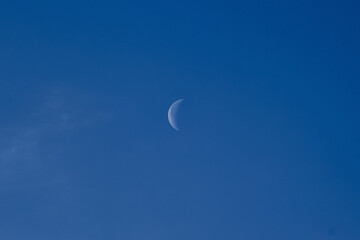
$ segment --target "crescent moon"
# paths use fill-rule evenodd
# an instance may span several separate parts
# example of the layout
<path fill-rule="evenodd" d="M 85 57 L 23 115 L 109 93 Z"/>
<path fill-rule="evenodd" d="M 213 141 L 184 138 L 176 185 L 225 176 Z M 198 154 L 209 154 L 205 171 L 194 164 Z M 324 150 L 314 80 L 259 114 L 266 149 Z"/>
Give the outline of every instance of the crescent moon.
<path fill-rule="evenodd" d="M 168 111 L 168 120 L 170 124 L 175 130 L 179 131 L 178 125 L 177 122 L 177 115 L 179 107 L 184 100 L 185 99 L 180 99 L 176 101 L 175 101 L 170 107 Z"/>

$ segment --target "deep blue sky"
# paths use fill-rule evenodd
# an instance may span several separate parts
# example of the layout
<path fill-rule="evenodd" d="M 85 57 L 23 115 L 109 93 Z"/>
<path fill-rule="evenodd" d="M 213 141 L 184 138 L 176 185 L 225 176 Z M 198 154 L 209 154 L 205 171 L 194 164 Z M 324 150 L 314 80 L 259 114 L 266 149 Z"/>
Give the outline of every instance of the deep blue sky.
<path fill-rule="evenodd" d="M 360 13 L 360 2 L 355 0 L 255 1 L 51 1 L 14 1 L 1 2 L 0 14 L 0 238 L 6 240 L 101 240 L 105 239 L 142 240 L 198 240 L 202 239 L 293 240 L 360 239 Z M 172 102 L 181 98 L 185 99 L 179 113 L 180 132 L 171 128 L 167 120 L 167 111 Z"/>

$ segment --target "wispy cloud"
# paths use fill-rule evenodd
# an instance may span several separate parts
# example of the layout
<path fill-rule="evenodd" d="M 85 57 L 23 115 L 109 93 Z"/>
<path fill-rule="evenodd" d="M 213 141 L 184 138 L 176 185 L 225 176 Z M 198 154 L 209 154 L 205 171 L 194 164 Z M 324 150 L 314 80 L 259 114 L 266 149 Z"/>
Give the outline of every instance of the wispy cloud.
<path fill-rule="evenodd" d="M 12 172 L 25 168 L 29 168 L 36 165 L 39 158 L 37 148 L 38 150 L 38 139 L 39 129 L 35 128 L 34 129 L 28 128 L 22 129 L 22 127 L 18 127 L 11 129 L 3 130 L 1 134 L 2 136 L 2 142 L 4 142 L 0 148 L 1 177 L 7 179 L 11 178 Z"/>
<path fill-rule="evenodd" d="M 43 96 L 42 103 L 35 105 L 27 116 L 22 116 L 27 120 L 21 121 L 16 125 L 10 124 L 0 127 L 0 183 L 19 181 L 19 179 L 32 178 L 32 176 L 36 176 L 39 172 L 44 171 L 43 166 L 47 159 L 48 155 L 44 156 L 44 149 L 47 145 L 43 142 L 47 137 L 65 133 L 74 129 L 86 126 L 93 124 L 96 118 L 91 114 L 86 111 L 86 95 L 77 93 L 71 89 L 62 87 L 51 88 L 46 94 L 38 94 Z M 54 179 L 47 179 L 48 182 L 54 182 Z"/>

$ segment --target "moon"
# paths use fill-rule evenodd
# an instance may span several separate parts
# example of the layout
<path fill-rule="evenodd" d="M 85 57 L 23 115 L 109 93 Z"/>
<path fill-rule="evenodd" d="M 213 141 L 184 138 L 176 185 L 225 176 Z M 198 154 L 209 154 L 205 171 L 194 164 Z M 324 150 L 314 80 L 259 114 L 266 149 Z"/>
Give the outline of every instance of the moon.
<path fill-rule="evenodd" d="M 168 120 L 170 124 L 175 130 L 179 131 L 178 125 L 177 122 L 177 116 L 179 107 L 184 100 L 185 99 L 180 99 L 176 101 L 175 101 L 170 107 L 168 111 Z"/>

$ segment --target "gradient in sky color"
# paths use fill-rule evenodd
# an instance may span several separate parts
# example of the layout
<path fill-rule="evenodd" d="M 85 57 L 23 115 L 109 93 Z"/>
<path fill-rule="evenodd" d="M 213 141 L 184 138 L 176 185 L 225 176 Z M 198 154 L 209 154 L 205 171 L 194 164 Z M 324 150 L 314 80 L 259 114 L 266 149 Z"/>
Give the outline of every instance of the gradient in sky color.
<path fill-rule="evenodd" d="M 360 80 L 360 2 L 355 0 L 255 1 L 32 1 L 2 1 L 0 12 L 0 239 L 9 240 L 98 240 L 102 239 L 155 240 L 243 239 L 248 240 L 356 240 L 360 239 Z M 167 112 L 170 105 L 178 99 L 186 99 L 179 110 L 178 120 L 181 131 L 174 131 L 168 123 Z"/>

